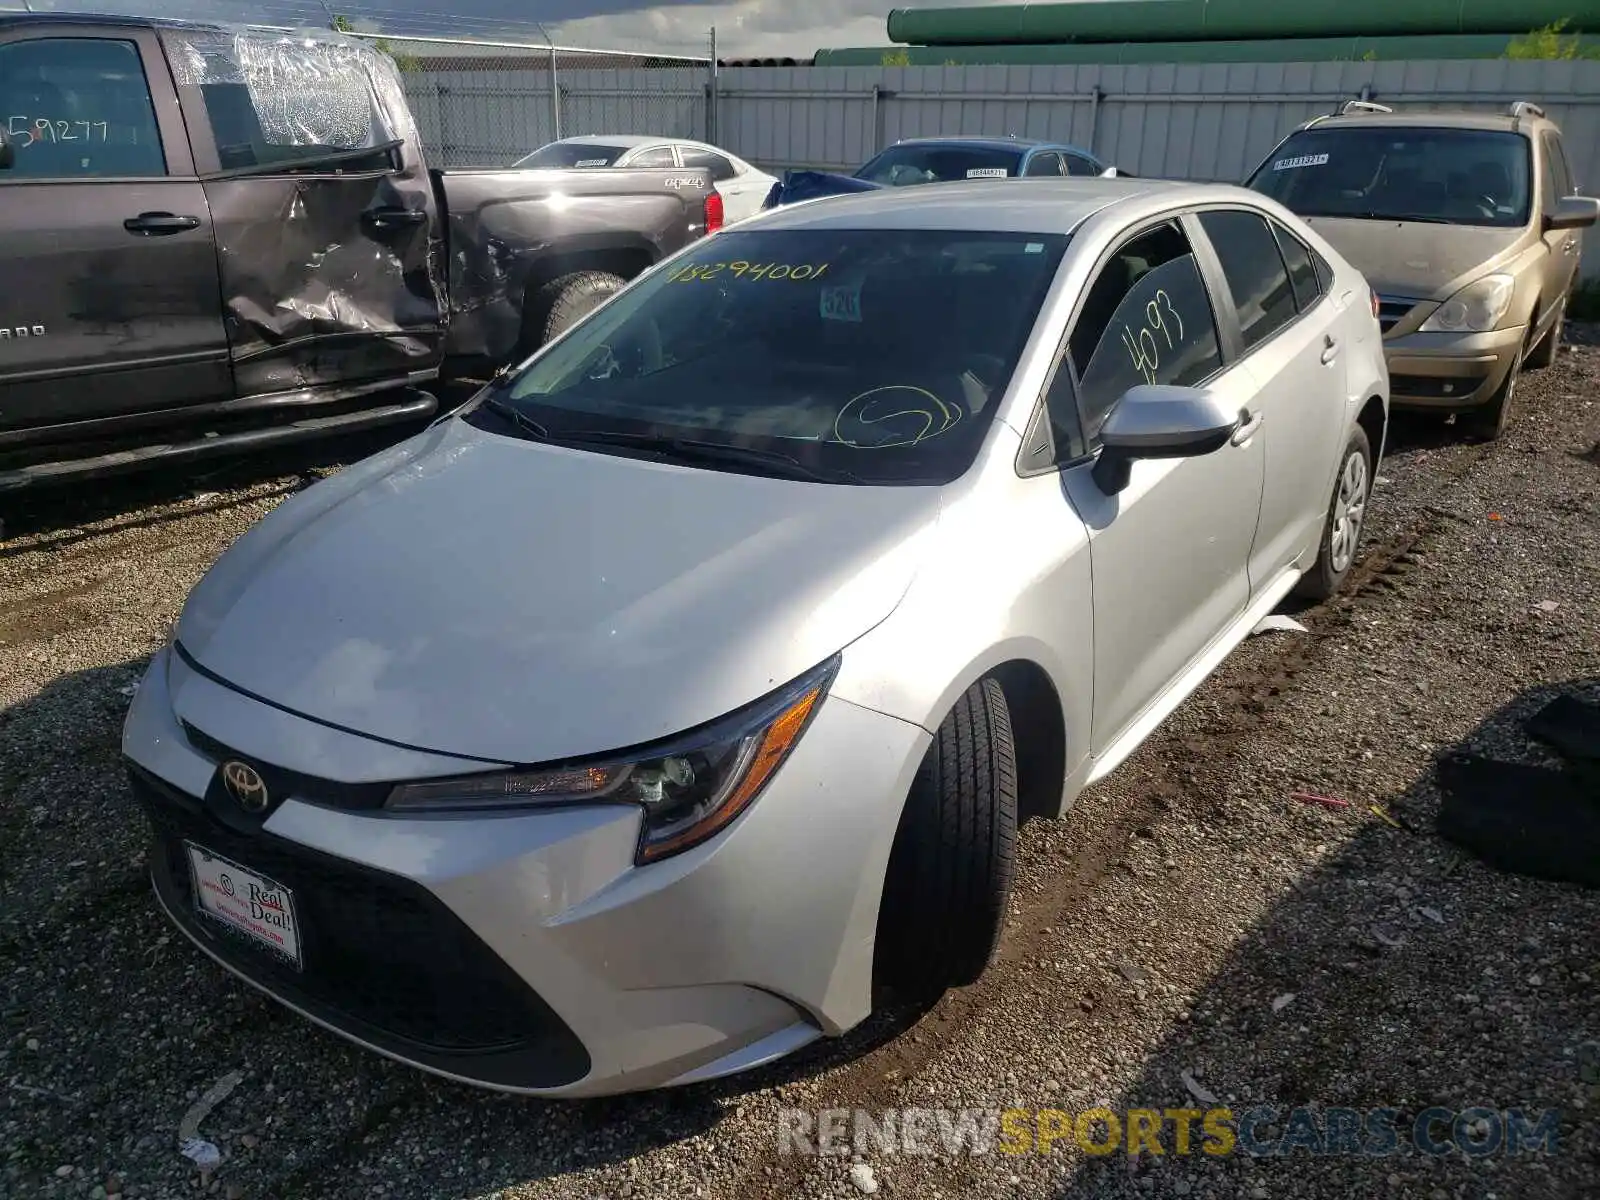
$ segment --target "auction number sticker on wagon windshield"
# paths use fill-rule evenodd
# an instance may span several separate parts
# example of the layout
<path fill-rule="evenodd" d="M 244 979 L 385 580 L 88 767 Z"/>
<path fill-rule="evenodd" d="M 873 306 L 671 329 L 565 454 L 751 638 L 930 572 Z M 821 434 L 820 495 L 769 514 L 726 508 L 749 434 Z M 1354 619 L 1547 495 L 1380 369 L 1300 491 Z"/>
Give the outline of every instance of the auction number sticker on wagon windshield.
<path fill-rule="evenodd" d="M 1310 155 L 1278 160 L 1273 165 L 1273 170 L 1277 171 L 1326 165 L 1330 160 L 1330 155 L 1326 153 Z"/>
<path fill-rule="evenodd" d="M 204 914 L 297 968 L 301 967 L 301 951 L 293 897 L 289 889 L 200 847 L 186 842 L 196 906 Z"/>
<path fill-rule="evenodd" d="M 966 178 L 971 179 L 998 178 L 1002 179 L 1010 177 L 1008 171 L 1004 168 L 973 168 L 966 171 Z"/>

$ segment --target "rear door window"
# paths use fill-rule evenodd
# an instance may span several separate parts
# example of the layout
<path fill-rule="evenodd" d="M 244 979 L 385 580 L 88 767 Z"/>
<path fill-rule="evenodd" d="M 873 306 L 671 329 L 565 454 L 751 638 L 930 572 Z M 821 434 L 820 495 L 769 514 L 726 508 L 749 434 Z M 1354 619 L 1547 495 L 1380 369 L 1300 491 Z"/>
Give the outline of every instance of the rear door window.
<path fill-rule="evenodd" d="M 704 169 L 708 171 L 713 182 L 722 182 L 733 178 L 736 173 L 730 160 L 722 155 L 688 146 L 683 146 L 681 152 L 684 167 L 690 169 Z"/>
<path fill-rule="evenodd" d="M 14 166 L 0 174 L 0 184 L 8 178 L 160 177 L 168 173 L 152 99 L 138 46 L 130 40 L 87 38 L 39 38 L 0 44 L 0 117 L 15 147 Z"/>
<path fill-rule="evenodd" d="M 1142 384 L 1196 385 L 1222 367 L 1218 329 L 1204 281 L 1186 236 L 1178 226 L 1168 223 L 1134 238 L 1114 252 L 1091 284 L 1069 339 L 1070 358 L 1076 375 L 1084 431 L 1092 441 L 1112 408 L 1130 388 Z"/>
<path fill-rule="evenodd" d="M 1075 176 L 1096 176 L 1101 174 L 1101 168 L 1091 160 L 1083 156 L 1069 153 L 1065 157 L 1069 174 Z"/>
<path fill-rule="evenodd" d="M 644 149 L 627 161 L 629 166 L 643 168 L 672 168 L 678 165 L 674 151 L 671 147 L 663 146 Z"/>
<path fill-rule="evenodd" d="M 1295 292 L 1277 242 L 1264 217 L 1240 210 L 1215 210 L 1199 213 L 1198 218 L 1219 259 L 1240 323 L 1243 345 L 1246 350 L 1266 340 L 1297 316 Z"/>
<path fill-rule="evenodd" d="M 1054 152 L 1047 151 L 1036 155 L 1030 159 L 1024 174 L 1029 177 L 1058 177 L 1065 174 L 1060 155 Z"/>

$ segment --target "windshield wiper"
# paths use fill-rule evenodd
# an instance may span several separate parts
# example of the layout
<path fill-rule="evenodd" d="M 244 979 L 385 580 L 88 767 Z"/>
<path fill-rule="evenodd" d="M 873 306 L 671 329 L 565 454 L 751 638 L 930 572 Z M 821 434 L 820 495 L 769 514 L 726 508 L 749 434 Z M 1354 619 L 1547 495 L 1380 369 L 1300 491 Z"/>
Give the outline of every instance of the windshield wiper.
<path fill-rule="evenodd" d="M 1349 215 L 1361 219 L 1401 222 L 1441 224 L 1447 225 L 1456 223 L 1446 218 L 1416 214 L 1400 214 L 1384 213 L 1373 211 L 1366 211 Z"/>
<path fill-rule="evenodd" d="M 676 436 L 606 430 L 579 430 L 552 434 L 551 440 L 564 444 L 609 444 L 659 452 L 692 461 L 711 462 L 736 462 L 772 468 L 787 477 L 820 482 L 861 484 L 866 482 L 850 471 L 809 465 L 792 456 L 779 451 Z"/>
<path fill-rule="evenodd" d="M 552 441 L 553 437 L 549 429 L 545 426 L 504 400 L 492 394 L 484 396 L 482 405 L 508 421 L 533 440 L 544 442 Z"/>

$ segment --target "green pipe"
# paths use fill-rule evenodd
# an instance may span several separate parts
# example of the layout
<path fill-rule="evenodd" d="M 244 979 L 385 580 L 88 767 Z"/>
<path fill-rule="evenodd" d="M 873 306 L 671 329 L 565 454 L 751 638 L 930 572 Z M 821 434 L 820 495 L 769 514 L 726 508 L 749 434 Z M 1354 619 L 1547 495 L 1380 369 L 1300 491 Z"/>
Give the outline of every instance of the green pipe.
<path fill-rule="evenodd" d="M 1600 30 L 1600 0 L 1290 0 L 1269 6 L 1260 0 L 1101 0 L 1089 3 L 1062 3 L 934 9 L 893 9 L 886 25 L 890 41 L 914 45 L 971 45 L 1005 43 L 1165 41 L 1308 37 L 1338 37 L 1491 33 L 1522 34 L 1567 19 L 1570 30 Z"/>
<path fill-rule="evenodd" d="M 1325 38 L 1210 41 L 904 46 L 862 47 L 818 50 L 815 66 L 834 66 L 1032 64 L 1092 64 L 1298 62 L 1493 59 L 1503 57 L 1513 37 L 1504 34 L 1423 37 Z M 1579 38 L 1580 50 L 1600 54 L 1600 37 Z"/>

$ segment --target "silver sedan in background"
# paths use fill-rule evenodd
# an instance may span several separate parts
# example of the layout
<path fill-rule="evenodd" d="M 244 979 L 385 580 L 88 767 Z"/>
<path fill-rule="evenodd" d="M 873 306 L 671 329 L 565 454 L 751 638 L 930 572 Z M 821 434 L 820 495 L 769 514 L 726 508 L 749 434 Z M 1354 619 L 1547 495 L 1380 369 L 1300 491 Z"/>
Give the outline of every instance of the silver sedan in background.
<path fill-rule="evenodd" d="M 1242 189 L 1136 181 L 1040 180 L 901 190 L 780 209 L 696 244 L 639 279 L 534 357 L 416 437 L 289 499 L 236 543 L 197 586 L 131 706 L 123 743 L 133 784 L 153 823 L 155 892 L 170 918 L 215 960 L 317 1023 L 416 1067 L 495 1089 L 572 1097 L 687 1083 L 749 1068 L 861 1023 L 877 979 L 916 989 L 966 985 L 991 961 L 1006 911 L 1019 820 L 1063 815 L 1084 787 L 1110 772 L 1293 590 L 1325 598 L 1351 570 L 1387 421 L 1388 385 L 1371 289 L 1327 243 L 1274 201 Z"/>

